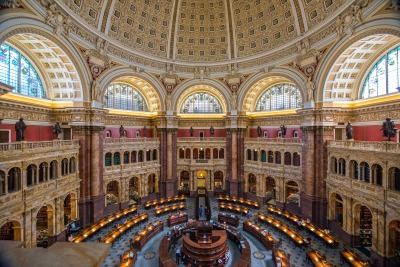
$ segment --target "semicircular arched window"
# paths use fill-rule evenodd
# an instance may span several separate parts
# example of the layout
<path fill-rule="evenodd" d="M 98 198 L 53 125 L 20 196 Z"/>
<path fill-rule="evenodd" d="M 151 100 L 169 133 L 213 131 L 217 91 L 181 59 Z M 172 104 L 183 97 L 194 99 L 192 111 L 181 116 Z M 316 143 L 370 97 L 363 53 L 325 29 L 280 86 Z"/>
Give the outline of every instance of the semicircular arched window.
<path fill-rule="evenodd" d="M 181 107 L 181 113 L 223 113 L 222 106 L 219 101 L 216 97 L 206 92 L 197 92 L 188 96 L 184 101 Z"/>
<path fill-rule="evenodd" d="M 148 111 L 147 103 L 146 103 L 145 99 L 140 91 L 128 84 L 122 83 L 113 83 L 106 89 L 104 100 L 104 104 L 105 108 L 118 109 L 124 110 L 139 111 Z"/>
<path fill-rule="evenodd" d="M 0 82 L 4 83 L 13 87 L 13 92 L 33 97 L 42 98 L 47 98 L 43 87 L 42 82 L 37 72 L 32 64 L 18 51 L 9 45 L 3 43 L 0 47 Z"/>
<path fill-rule="evenodd" d="M 297 87 L 293 84 L 285 83 L 281 83 L 272 86 L 268 88 L 262 93 L 257 102 L 256 106 L 255 111 L 269 111 L 291 109 L 296 109 L 301 107 L 302 100 L 300 92 Z"/>
<path fill-rule="evenodd" d="M 369 73 L 364 83 L 363 88 L 361 94 L 361 99 L 369 98 L 392 93 L 399 92 L 400 82 L 400 45 L 386 54 L 381 58 L 378 61 Z"/>

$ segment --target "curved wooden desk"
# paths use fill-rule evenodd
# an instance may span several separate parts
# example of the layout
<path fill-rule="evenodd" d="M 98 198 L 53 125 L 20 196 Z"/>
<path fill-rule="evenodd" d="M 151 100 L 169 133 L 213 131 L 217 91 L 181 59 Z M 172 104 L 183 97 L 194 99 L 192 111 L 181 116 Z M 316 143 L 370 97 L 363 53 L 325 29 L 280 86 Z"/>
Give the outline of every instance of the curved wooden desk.
<path fill-rule="evenodd" d="M 175 260 L 170 257 L 169 251 L 171 247 L 171 242 L 172 240 L 181 238 L 182 234 L 184 234 L 192 230 L 195 230 L 198 225 L 203 223 L 197 221 L 189 222 L 178 228 L 179 229 L 171 234 L 171 236 L 165 236 L 162 240 L 159 247 L 159 267 L 175 267 L 179 266 L 175 263 Z M 213 227 L 214 229 L 225 230 L 229 239 L 236 244 L 241 252 L 241 255 L 238 261 L 232 267 L 251 267 L 251 250 L 248 241 L 242 237 L 241 233 L 232 227 L 228 225 L 223 224 L 214 222 Z"/>

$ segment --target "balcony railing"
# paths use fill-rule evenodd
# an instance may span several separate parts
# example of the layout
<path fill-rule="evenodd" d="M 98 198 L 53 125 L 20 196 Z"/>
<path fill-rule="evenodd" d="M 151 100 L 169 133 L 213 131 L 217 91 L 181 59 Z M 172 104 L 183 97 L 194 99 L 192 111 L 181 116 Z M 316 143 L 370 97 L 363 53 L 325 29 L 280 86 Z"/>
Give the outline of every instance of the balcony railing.
<path fill-rule="evenodd" d="M 245 142 L 260 143 L 294 143 L 299 144 L 301 143 L 301 139 L 299 138 L 270 138 L 262 137 L 258 137 L 256 138 L 245 138 Z"/>
<path fill-rule="evenodd" d="M 225 142 L 226 140 L 226 138 L 224 137 L 181 137 L 183 138 L 178 138 L 178 142 Z"/>
<path fill-rule="evenodd" d="M 337 148 L 345 148 L 355 150 L 372 151 L 383 152 L 400 153 L 400 143 L 390 142 L 381 142 L 359 141 L 346 141 L 330 140 L 332 141 L 328 141 L 328 147 Z"/>
<path fill-rule="evenodd" d="M 54 140 L 52 141 L 30 142 L 26 142 L 4 143 L 0 144 L 0 151 L 20 151 L 35 150 L 43 148 L 58 148 L 70 146 L 79 146 L 79 140 Z"/>
<path fill-rule="evenodd" d="M 158 141 L 158 138 L 105 138 L 105 143 L 145 143 Z"/>

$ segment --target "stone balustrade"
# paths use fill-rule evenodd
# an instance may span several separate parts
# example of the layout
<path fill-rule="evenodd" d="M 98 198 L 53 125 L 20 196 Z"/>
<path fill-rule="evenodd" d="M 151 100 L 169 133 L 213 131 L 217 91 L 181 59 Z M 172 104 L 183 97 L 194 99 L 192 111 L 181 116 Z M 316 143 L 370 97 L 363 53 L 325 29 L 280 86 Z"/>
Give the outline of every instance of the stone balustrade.
<path fill-rule="evenodd" d="M 390 142 L 384 141 L 380 142 L 362 141 L 346 141 L 330 140 L 332 141 L 328 141 L 328 148 L 337 148 L 344 149 L 368 151 L 384 152 L 388 152 L 398 154 L 400 154 L 400 143 Z"/>
<path fill-rule="evenodd" d="M 59 150 L 64 150 L 68 148 L 79 148 L 79 140 L 54 140 L 52 141 L 29 142 L 21 141 L 23 142 L 6 143 L 0 144 L 0 155 L 11 152 L 15 154 L 19 152 L 37 152 L 39 149 L 41 153 L 45 153 L 46 150 L 52 150 L 50 151 Z"/>

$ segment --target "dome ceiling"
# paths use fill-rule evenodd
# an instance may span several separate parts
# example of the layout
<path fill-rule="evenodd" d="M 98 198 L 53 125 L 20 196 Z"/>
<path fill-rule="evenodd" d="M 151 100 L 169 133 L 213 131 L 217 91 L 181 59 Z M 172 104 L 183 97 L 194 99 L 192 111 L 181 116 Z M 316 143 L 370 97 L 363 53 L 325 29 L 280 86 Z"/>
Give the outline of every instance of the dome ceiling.
<path fill-rule="evenodd" d="M 265 53 L 303 36 L 312 29 L 314 30 L 322 25 L 325 20 L 339 9 L 344 1 L 330 0 L 256 0 L 252 1 L 244 0 L 166 0 L 160 1 L 148 0 L 62 0 L 68 8 L 69 12 L 73 12 L 80 17 L 93 28 L 117 41 L 137 53 L 166 61 L 185 62 L 192 64 L 196 63 L 219 62 L 261 57 Z"/>

